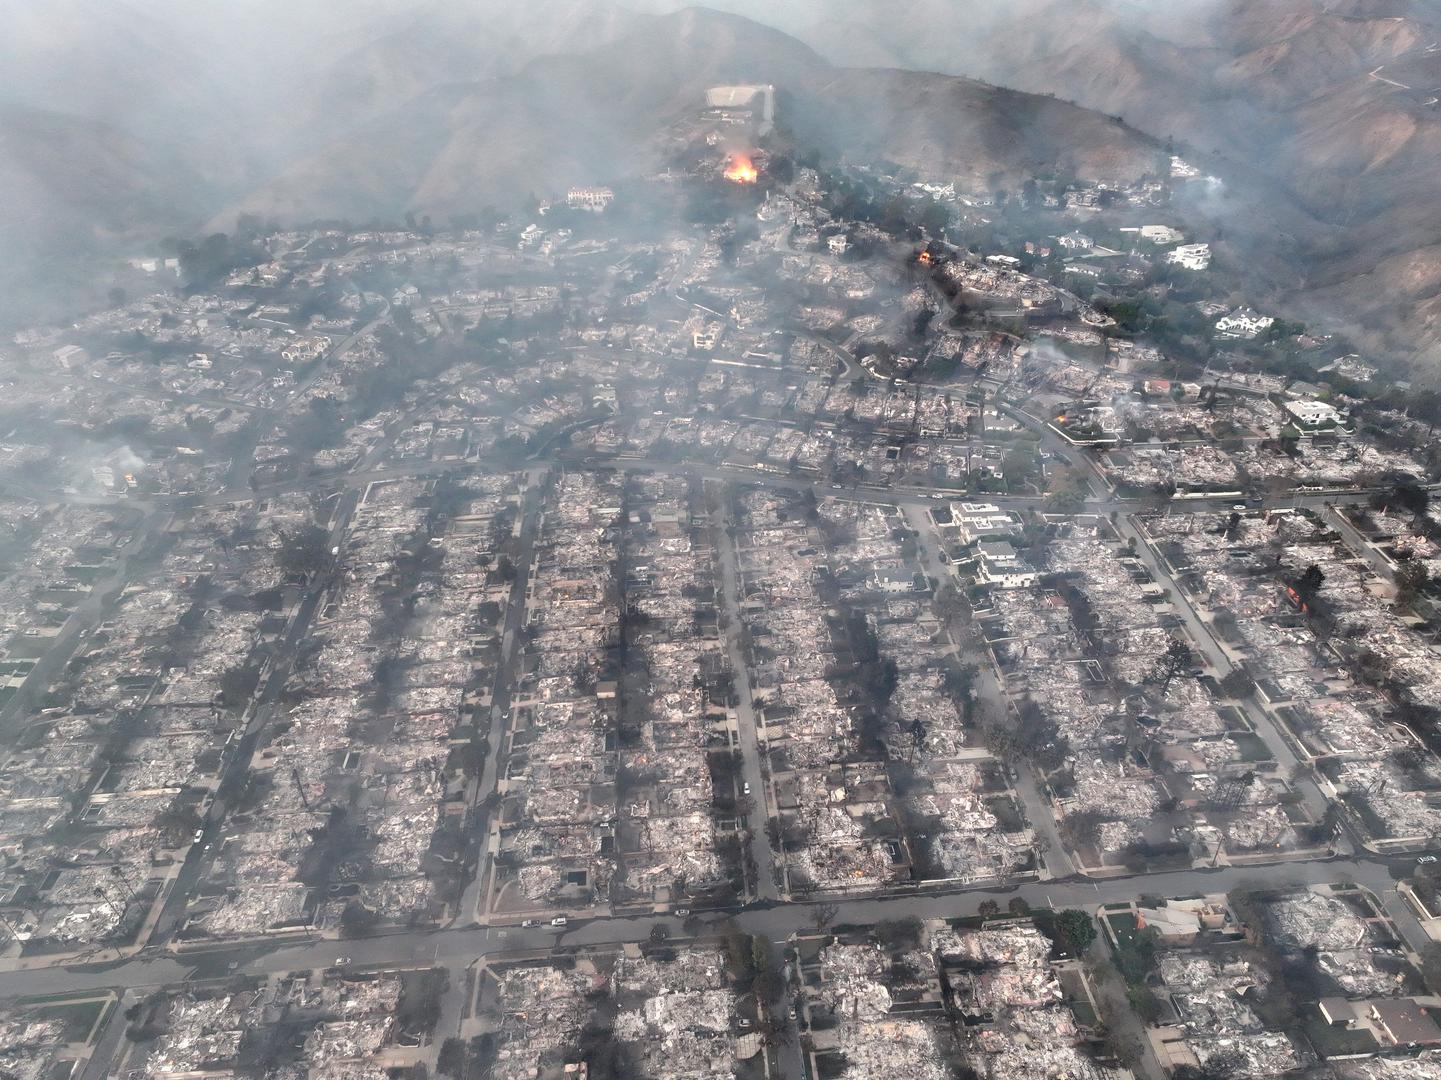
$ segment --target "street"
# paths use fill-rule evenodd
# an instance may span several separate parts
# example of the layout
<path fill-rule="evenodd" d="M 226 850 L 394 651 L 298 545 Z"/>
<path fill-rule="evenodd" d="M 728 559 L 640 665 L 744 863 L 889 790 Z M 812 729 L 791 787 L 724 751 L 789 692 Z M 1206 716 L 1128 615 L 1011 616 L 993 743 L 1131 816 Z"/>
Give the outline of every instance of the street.
<path fill-rule="evenodd" d="M 736 729 L 744 764 L 743 777 L 750 796 L 743 796 L 753 808 L 748 815 L 748 850 L 756 870 L 755 892 L 761 900 L 776 900 L 780 895 L 776 878 L 776 860 L 763 822 L 773 817 L 771 786 L 762 765 L 758 739 L 757 713 L 754 707 L 749 670 L 742 643 L 741 584 L 735 540 L 725 502 L 725 491 L 712 491 L 715 502 L 710 519 L 710 528 L 720 573 L 721 629 L 734 682 Z"/>
<path fill-rule="evenodd" d="M 144 955 L 119 962 L 0 972 L 0 996 L 70 993 L 115 987 L 146 988 L 224 975 L 233 960 L 244 974 L 257 975 L 330 967 L 342 947 L 353 969 L 416 964 L 444 957 L 451 963 L 501 955 L 547 955 L 573 948 L 646 942 L 655 925 L 664 925 L 675 939 L 684 937 L 683 920 L 674 916 L 649 914 L 574 920 L 565 929 L 477 926 L 473 925 L 421 930 L 395 929 L 339 943 L 311 938 L 285 943 L 248 943 L 174 955 Z M 1228 892 L 1237 888 L 1281 888 L 1351 881 L 1374 892 L 1396 923 L 1408 948 L 1420 952 L 1429 939 L 1394 890 L 1393 866 L 1410 864 L 1366 855 L 1257 866 L 1181 870 L 1092 881 L 1076 877 L 1010 886 L 838 900 L 837 927 L 907 918 L 944 919 L 975 915 L 983 900 L 1021 898 L 1034 908 L 1093 910 L 1101 904 L 1130 901 L 1142 893 L 1172 897 Z M 702 937 L 730 920 L 743 931 L 781 941 L 798 932 L 813 930 L 812 910 L 820 900 L 755 902 L 741 907 L 704 913 Z"/>

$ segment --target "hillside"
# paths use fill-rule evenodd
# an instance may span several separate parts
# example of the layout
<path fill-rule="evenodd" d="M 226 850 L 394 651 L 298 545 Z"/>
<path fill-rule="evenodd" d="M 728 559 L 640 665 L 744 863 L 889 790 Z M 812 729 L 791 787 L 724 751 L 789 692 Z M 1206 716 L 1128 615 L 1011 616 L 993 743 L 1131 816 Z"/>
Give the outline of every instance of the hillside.
<path fill-rule="evenodd" d="M 394 111 L 396 107 L 445 85 L 514 75 L 536 57 L 582 51 L 615 40 L 633 28 L 639 18 L 629 9 L 605 2 L 578 3 L 573 0 L 539 0 L 519 6 L 506 0 L 492 0 L 456 5 L 449 0 L 426 0 L 411 8 L 398 10 L 372 28 L 368 35 L 324 66 L 307 107 L 313 128 L 333 131 Z"/>
<path fill-rule="evenodd" d="M 671 15 L 638 20 L 628 34 L 585 53 L 540 57 L 510 75 L 436 89 L 326 145 L 231 208 L 296 217 L 341 212 L 354 216 L 412 210 L 442 214 L 520 200 L 527 193 L 640 173 L 652 168 L 655 137 L 666 125 L 695 109 L 707 86 L 725 82 L 772 82 L 784 89 L 791 111 L 785 121 L 802 143 L 813 142 L 861 161 L 883 159 L 911 166 L 925 177 L 968 182 L 981 191 L 994 174 L 1021 178 L 1057 161 L 1088 178 L 1130 179 L 1158 168 L 1157 146 L 1122 125 L 1059 101 L 1003 90 L 964 79 L 897 71 L 834 68 L 797 40 L 752 21 L 703 9 L 689 9 Z"/>
<path fill-rule="evenodd" d="M 800 143 L 816 143 L 859 162 L 885 160 L 910 166 L 923 176 L 986 189 L 994 177 L 1017 179 L 1056 164 L 1093 179 L 1129 179 L 1159 168 L 1158 145 L 1120 123 L 1073 106 L 952 76 L 832 64 L 792 36 L 743 17 L 695 8 L 655 16 L 609 0 L 542 0 L 519 6 L 504 0 L 356 0 L 341 21 L 328 0 L 259 0 L 212 9 L 177 0 L 55 0 L 41 19 L 25 0 L 0 0 L 9 33 L 1 42 L 0 178 L 8 197 L 0 216 L 0 237 L 34 264 L 62 255 L 100 275 L 94 255 L 201 228 L 230 229 L 238 212 L 255 211 L 284 220 L 394 218 L 408 210 L 437 215 L 524 203 L 528 195 L 648 173 L 657 163 L 660 134 L 696 109 L 707 87 L 723 82 L 772 82 L 782 89 L 787 125 Z"/>
<path fill-rule="evenodd" d="M 0 192 L 0 247 L 12 253 L 48 248 L 81 247 L 94 240 L 145 232 L 193 217 L 205 206 L 202 185 L 177 162 L 152 146 L 103 123 L 17 105 L 0 105 Z"/>
<path fill-rule="evenodd" d="M 1284 286 L 1274 300 L 1316 317 L 1341 319 L 1372 342 L 1430 363 L 1441 360 L 1441 265 L 1434 264 L 1441 237 L 1441 107 L 1435 100 L 1441 81 L 1441 8 L 1428 0 L 1225 0 L 1187 5 L 1147 0 L 1025 0 L 957 13 L 943 0 L 842 0 L 820 12 L 812 5 L 769 5 L 753 0 L 719 0 L 726 8 L 766 13 L 837 64 L 862 63 L 962 74 L 1036 93 L 1053 93 L 1160 138 L 1173 136 L 1191 158 L 1224 176 L 1237 196 L 1209 209 L 1241 260 L 1263 269 L 1256 284 Z"/>

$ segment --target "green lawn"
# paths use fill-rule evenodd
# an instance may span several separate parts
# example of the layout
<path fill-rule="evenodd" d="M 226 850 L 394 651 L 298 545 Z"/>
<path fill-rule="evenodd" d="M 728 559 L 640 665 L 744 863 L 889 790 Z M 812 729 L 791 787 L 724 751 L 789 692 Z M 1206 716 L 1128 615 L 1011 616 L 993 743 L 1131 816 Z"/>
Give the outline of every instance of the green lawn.
<path fill-rule="evenodd" d="M 1123 944 L 1133 937 L 1137 928 L 1137 920 L 1135 914 L 1129 910 L 1125 912 L 1109 913 L 1103 917 L 1111 928 L 1116 940 Z"/>
<path fill-rule="evenodd" d="M 1349 1030 L 1325 1024 L 1319 1017 L 1314 1016 L 1307 1019 L 1303 1025 L 1304 1033 L 1318 1054 L 1324 1058 L 1377 1052 L 1379 1047 L 1374 1037 L 1366 1030 Z"/>

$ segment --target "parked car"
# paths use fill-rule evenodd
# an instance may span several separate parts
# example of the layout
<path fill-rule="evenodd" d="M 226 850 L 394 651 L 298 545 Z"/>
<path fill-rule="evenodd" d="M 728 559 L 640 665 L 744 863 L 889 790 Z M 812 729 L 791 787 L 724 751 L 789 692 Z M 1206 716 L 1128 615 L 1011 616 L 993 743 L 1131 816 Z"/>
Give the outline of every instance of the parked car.
<path fill-rule="evenodd" d="M 567 917 L 563 916 L 559 916 L 552 919 L 550 923 L 551 927 L 565 927 L 568 923 Z"/>

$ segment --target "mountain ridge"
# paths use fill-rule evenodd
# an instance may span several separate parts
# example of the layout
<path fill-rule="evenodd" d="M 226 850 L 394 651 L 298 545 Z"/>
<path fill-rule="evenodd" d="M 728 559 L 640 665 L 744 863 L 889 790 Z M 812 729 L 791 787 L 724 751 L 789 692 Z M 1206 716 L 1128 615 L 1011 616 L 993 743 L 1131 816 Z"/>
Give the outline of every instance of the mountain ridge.
<path fill-rule="evenodd" d="M 1109 119 L 1054 99 L 1010 91 L 963 78 L 899 71 L 835 68 L 796 39 L 751 20 L 702 8 L 642 20 L 626 35 L 584 53 L 537 57 L 511 76 L 449 87 L 408 103 L 413 126 L 441 137 L 444 145 L 417 156 L 414 181 L 362 188 L 388 192 L 374 203 L 375 212 L 453 212 L 532 191 L 606 179 L 655 166 L 649 145 L 660 128 L 699 107 L 705 88 L 720 82 L 765 82 L 780 85 L 794 108 L 784 120 L 800 140 L 864 158 L 897 161 L 932 179 L 961 179 L 980 191 L 993 174 L 1018 177 L 1059 161 L 1094 179 L 1132 179 L 1160 167 L 1157 144 Z M 225 211 L 298 214 L 322 209 L 335 171 L 358 172 L 341 164 L 367 155 L 355 139 L 343 138 Z M 361 134 L 361 142 L 375 142 L 376 127 Z M 638 68 L 635 56 L 654 58 Z"/>

